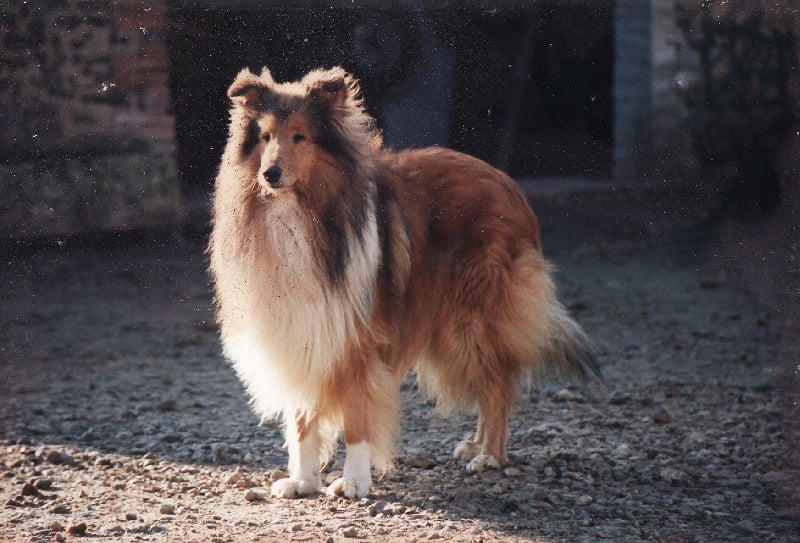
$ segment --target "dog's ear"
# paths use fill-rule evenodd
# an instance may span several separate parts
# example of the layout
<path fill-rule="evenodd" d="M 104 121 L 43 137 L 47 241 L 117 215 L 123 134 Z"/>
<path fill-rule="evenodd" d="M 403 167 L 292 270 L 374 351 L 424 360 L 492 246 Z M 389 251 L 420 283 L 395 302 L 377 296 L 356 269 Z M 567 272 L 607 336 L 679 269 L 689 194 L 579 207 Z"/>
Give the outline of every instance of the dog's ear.
<path fill-rule="evenodd" d="M 271 87 L 276 83 L 269 69 L 265 66 L 263 66 L 261 71 L 260 78 L 264 84 Z"/>
<path fill-rule="evenodd" d="M 275 83 L 268 69 L 264 67 L 260 76 L 256 76 L 248 68 L 244 68 L 237 76 L 232 84 L 229 88 L 227 94 L 235 106 L 251 108 L 256 107 L 265 100 L 270 91 L 270 87 Z"/>
<path fill-rule="evenodd" d="M 356 97 L 359 93 L 358 85 L 355 79 L 341 67 L 337 67 L 330 70 L 310 72 L 303 80 L 308 90 L 308 96 L 314 102 L 329 110 L 344 105 Z"/>

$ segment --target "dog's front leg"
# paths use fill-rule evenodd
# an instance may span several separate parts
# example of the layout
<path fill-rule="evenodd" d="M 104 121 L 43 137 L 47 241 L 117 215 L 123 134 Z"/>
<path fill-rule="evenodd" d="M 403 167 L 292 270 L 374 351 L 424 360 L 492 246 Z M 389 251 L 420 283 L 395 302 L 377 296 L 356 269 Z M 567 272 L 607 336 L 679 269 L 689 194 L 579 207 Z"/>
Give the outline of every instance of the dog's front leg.
<path fill-rule="evenodd" d="M 346 443 L 346 456 L 342 476 L 334 481 L 327 489 L 327 494 L 331 496 L 341 496 L 352 499 L 364 497 L 368 495 L 372 483 L 371 468 L 372 446 L 366 441 L 361 441 L 357 443 Z"/>
<path fill-rule="evenodd" d="M 394 439 L 396 435 L 400 384 L 388 367 L 381 363 L 350 366 L 362 370 L 347 379 L 348 389 L 342 396 L 342 410 L 346 456 L 342 476 L 331 483 L 327 490 L 329 496 L 343 496 L 351 499 L 364 497 L 369 494 L 372 481 L 371 468 L 374 463 L 379 469 L 387 470 L 391 465 L 394 454 Z"/>
<path fill-rule="evenodd" d="M 321 486 L 320 471 L 320 458 L 322 451 L 322 443 L 317 420 L 298 413 L 293 420 L 286 420 L 286 436 L 289 454 L 289 478 L 278 480 L 271 485 L 271 495 L 276 497 L 291 498 L 312 494 L 318 492 Z"/>
<path fill-rule="evenodd" d="M 349 394 L 344 403 L 343 417 L 344 421 L 344 437 L 346 448 L 346 455 L 342 476 L 331 483 L 327 490 L 327 494 L 331 496 L 342 496 L 351 499 L 365 497 L 369 492 L 372 482 L 371 474 L 372 454 L 372 446 L 370 442 L 371 433 L 375 430 L 374 426 L 375 422 L 371 412 L 374 408 L 370 403 L 370 394 L 364 394 L 362 390 Z"/>

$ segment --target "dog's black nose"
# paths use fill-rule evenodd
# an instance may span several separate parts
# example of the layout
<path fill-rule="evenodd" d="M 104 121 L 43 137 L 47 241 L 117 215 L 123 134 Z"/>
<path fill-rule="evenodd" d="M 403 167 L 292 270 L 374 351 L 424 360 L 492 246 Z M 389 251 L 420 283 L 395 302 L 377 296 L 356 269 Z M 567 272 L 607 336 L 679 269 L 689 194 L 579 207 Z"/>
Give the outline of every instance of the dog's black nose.
<path fill-rule="evenodd" d="M 264 171 L 263 175 L 267 182 L 274 186 L 279 184 L 282 173 L 282 169 L 277 165 L 273 165 Z"/>

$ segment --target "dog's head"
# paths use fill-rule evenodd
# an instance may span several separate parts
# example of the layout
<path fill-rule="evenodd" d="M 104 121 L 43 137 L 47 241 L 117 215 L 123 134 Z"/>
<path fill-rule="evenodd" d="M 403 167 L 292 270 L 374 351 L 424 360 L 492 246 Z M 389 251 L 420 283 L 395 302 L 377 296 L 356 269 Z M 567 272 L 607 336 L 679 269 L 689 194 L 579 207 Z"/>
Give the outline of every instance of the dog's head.
<path fill-rule="evenodd" d="M 352 175 L 355 169 L 371 159 L 381 142 L 373 120 L 364 110 L 357 81 L 341 68 L 313 71 L 297 82 L 277 83 L 265 67 L 259 76 L 246 69 L 241 71 L 227 92 L 233 106 L 232 132 L 239 131 L 236 141 L 239 148 L 240 158 L 252 170 L 263 195 L 274 195 L 291 188 L 307 188 L 311 185 L 323 183 L 332 176 Z"/>

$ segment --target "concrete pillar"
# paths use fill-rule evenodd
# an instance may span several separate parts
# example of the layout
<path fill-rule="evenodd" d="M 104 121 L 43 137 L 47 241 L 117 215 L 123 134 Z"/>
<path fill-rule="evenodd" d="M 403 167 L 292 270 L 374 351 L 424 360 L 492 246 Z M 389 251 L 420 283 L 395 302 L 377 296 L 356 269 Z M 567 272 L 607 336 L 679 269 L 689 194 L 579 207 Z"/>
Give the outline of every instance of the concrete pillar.
<path fill-rule="evenodd" d="M 651 42 L 652 38 L 652 13 L 650 0 L 616 0 L 614 8 L 614 52 L 615 56 L 613 82 L 614 118 L 614 163 L 615 177 L 623 177 L 638 138 L 650 119 L 652 108 L 651 90 L 652 72 Z"/>

